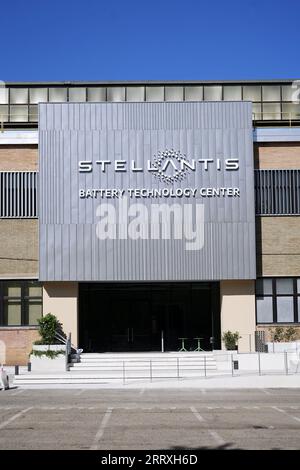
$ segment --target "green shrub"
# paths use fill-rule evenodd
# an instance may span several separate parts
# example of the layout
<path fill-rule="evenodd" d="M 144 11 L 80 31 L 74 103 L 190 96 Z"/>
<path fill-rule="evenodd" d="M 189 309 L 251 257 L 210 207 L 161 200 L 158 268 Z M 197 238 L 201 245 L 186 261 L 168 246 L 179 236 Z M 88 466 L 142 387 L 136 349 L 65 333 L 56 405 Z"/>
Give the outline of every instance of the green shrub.
<path fill-rule="evenodd" d="M 33 344 L 47 345 L 56 344 L 59 342 L 56 338 L 56 332 L 66 338 L 66 336 L 62 329 L 62 325 L 54 314 L 49 313 L 37 321 L 39 326 L 38 330 L 41 337 L 42 338 Z"/>
<path fill-rule="evenodd" d="M 42 351 L 36 350 L 32 350 L 30 354 L 37 357 L 41 357 L 45 356 L 51 359 L 53 359 L 59 356 L 60 355 L 64 355 L 66 351 L 62 350 L 55 351 L 51 350 Z"/>
<path fill-rule="evenodd" d="M 227 350 L 236 350 L 237 343 L 240 338 L 239 332 L 232 332 L 228 330 L 229 331 L 224 332 L 222 338 L 223 341 Z"/>

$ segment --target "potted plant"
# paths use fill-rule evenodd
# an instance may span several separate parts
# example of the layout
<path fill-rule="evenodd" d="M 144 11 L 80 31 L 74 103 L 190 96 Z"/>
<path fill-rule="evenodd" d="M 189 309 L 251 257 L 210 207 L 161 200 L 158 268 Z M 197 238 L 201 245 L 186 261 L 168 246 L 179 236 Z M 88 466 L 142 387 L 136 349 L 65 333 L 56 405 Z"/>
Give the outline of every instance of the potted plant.
<path fill-rule="evenodd" d="M 44 370 L 46 369 L 65 370 L 65 359 L 66 345 L 59 342 L 58 338 L 66 339 L 66 336 L 62 329 L 62 325 L 54 314 L 49 313 L 42 318 L 38 320 L 40 339 L 33 344 L 33 348 L 30 355 L 31 366 L 32 370 Z"/>
<path fill-rule="evenodd" d="M 225 331 L 222 336 L 222 340 L 224 343 L 227 351 L 228 350 L 237 350 L 238 348 L 237 344 L 239 339 L 241 338 L 238 331 L 234 332 L 227 330 L 229 331 Z"/>

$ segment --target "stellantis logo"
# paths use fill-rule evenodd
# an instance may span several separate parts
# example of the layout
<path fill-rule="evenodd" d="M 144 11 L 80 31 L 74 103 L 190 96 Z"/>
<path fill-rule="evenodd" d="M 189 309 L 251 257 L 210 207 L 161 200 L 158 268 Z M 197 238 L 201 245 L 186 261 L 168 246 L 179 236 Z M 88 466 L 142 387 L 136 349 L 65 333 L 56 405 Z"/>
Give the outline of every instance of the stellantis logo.
<path fill-rule="evenodd" d="M 173 149 L 169 150 L 166 150 L 162 152 L 158 152 L 157 156 L 155 155 L 153 160 L 154 162 L 152 166 L 157 170 L 153 174 L 156 178 L 163 182 L 168 183 L 172 183 L 183 180 L 187 175 L 187 174 L 192 168 L 186 157 L 186 155 L 182 155 L 179 151 L 175 151 Z"/>
<path fill-rule="evenodd" d="M 98 167 L 101 173 L 107 173 L 110 169 L 116 173 L 129 171 L 135 173 L 151 172 L 157 179 L 166 183 L 172 183 L 180 181 L 186 177 L 189 172 L 202 171 L 235 171 L 239 169 L 239 158 L 195 158 L 189 160 L 186 156 L 179 151 L 166 149 L 157 153 L 152 160 L 147 160 L 141 164 L 134 160 L 128 160 L 120 159 L 110 160 L 106 159 L 93 161 L 91 160 L 85 160 L 79 161 L 78 167 L 79 173 L 88 173 L 93 171 L 94 165 Z"/>

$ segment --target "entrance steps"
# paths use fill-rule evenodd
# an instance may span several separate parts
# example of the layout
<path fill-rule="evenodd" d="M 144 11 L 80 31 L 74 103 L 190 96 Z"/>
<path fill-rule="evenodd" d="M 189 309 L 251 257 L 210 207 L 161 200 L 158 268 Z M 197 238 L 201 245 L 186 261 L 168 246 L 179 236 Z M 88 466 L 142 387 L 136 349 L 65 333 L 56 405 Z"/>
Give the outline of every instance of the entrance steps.
<path fill-rule="evenodd" d="M 153 371 L 167 371 L 171 372 L 176 370 L 177 374 L 177 368 L 182 371 L 193 370 L 216 370 L 216 362 L 212 352 L 175 352 L 173 353 L 108 353 L 90 354 L 86 353 L 81 355 L 81 362 L 73 364 L 72 370 L 107 372 L 114 373 L 118 371 L 122 371 L 125 365 L 125 371 L 149 371 L 151 367 Z"/>
<path fill-rule="evenodd" d="M 112 383 L 118 381 L 127 382 L 133 379 L 140 379 L 149 380 L 175 378 L 195 378 L 217 373 L 217 365 L 212 352 L 180 352 L 152 353 L 107 353 L 91 354 L 87 353 L 81 354 L 81 362 L 72 364 L 69 372 L 60 372 L 36 373 L 32 372 L 21 375 L 15 377 L 14 385 L 43 385 L 47 384 L 52 385 L 72 384 L 76 385 Z"/>

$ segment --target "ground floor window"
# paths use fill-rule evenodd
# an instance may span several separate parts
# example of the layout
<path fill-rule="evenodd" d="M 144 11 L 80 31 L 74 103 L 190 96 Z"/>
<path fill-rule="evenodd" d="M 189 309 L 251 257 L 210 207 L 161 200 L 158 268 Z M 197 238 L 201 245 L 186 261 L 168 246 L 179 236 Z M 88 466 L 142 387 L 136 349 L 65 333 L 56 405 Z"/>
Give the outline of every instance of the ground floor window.
<path fill-rule="evenodd" d="M 42 315 L 42 284 L 36 281 L 23 281 L 14 280 L 10 281 L 0 281 L 0 326 L 26 326 L 37 325 L 37 321 Z"/>
<path fill-rule="evenodd" d="M 256 280 L 256 303 L 257 323 L 300 323 L 300 278 L 264 278 Z"/>

